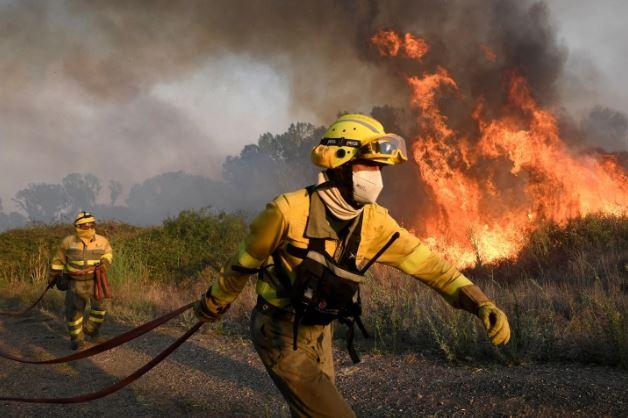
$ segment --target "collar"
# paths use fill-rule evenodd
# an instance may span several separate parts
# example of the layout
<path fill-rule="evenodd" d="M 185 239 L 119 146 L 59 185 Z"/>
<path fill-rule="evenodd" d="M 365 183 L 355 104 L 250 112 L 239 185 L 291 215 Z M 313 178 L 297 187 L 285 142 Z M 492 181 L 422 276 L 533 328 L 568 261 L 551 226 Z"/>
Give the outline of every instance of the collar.
<path fill-rule="evenodd" d="M 89 243 L 93 243 L 96 239 L 97 234 L 95 234 L 93 238 L 87 242 L 83 241 L 78 235 L 74 234 L 75 243 L 76 242 L 81 242 L 86 245 Z"/>
<path fill-rule="evenodd" d="M 333 218 L 326 209 L 324 204 L 316 192 L 312 192 L 310 195 L 310 207 L 305 234 L 306 238 L 317 238 L 338 240 L 338 234 L 332 225 L 333 220 Z"/>
<path fill-rule="evenodd" d="M 334 240 L 340 240 L 339 233 L 350 224 L 356 224 L 361 216 L 348 220 L 341 220 L 332 215 L 320 197 L 317 192 L 312 192 L 310 196 L 310 204 L 309 213 L 305 233 L 305 237 L 309 239 L 316 238 Z"/>

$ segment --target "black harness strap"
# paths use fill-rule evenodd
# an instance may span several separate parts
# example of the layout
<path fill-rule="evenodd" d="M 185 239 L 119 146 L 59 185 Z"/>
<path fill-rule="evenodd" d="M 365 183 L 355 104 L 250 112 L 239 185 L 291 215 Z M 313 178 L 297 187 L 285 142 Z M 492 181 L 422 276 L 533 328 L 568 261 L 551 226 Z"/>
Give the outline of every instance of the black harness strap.
<path fill-rule="evenodd" d="M 264 265 L 259 268 L 249 268 L 237 265 L 232 265 L 231 269 L 239 273 L 250 275 L 258 274 L 260 280 L 264 280 L 264 277 L 268 277 L 276 289 L 278 289 L 278 284 L 282 290 L 277 292 L 277 296 L 281 298 L 289 296 L 289 292 L 291 287 L 291 282 L 289 277 L 285 273 L 282 268 L 279 268 L 280 264 L 280 261 L 277 254 L 273 252 L 272 256 L 273 260 L 273 264 Z M 277 283 L 274 276 L 267 272 L 273 265 L 275 268 L 276 278 L 280 281 Z"/>
<path fill-rule="evenodd" d="M 324 255 L 326 254 L 325 247 L 325 239 L 317 238 L 311 238 L 309 242 L 308 248 L 308 252 L 313 250 L 314 251 L 318 252 Z"/>
<path fill-rule="evenodd" d="M 359 356 L 354 346 L 355 327 L 356 319 L 339 318 L 339 320 L 342 324 L 346 325 L 348 329 L 347 332 L 347 350 L 352 361 L 355 365 L 361 361 Z"/>
<path fill-rule="evenodd" d="M 277 253 L 275 251 L 272 255 L 274 266 L 274 271 L 280 283 L 282 290 L 279 292 L 277 292 L 277 297 L 281 298 L 285 297 L 289 297 L 292 284 L 290 279 L 288 275 L 281 266 L 281 262 Z"/>
<path fill-rule="evenodd" d="M 363 216 L 361 213 L 352 233 L 347 240 L 346 246 L 340 259 L 338 264 L 342 267 L 350 270 L 354 272 L 358 272 L 356 261 L 357 254 L 361 240 L 361 236 L 363 221 Z"/>
<path fill-rule="evenodd" d="M 308 249 L 306 248 L 300 248 L 295 246 L 291 244 L 288 244 L 286 248 L 287 253 L 294 257 L 304 259 L 308 253 Z"/>
<path fill-rule="evenodd" d="M 256 274 L 261 272 L 264 270 L 261 268 L 249 268 L 237 265 L 233 265 L 232 264 L 231 269 L 236 272 L 249 275 Z"/>
<path fill-rule="evenodd" d="M 306 249 L 306 254 L 310 251 L 315 251 L 324 255 L 326 255 L 325 248 L 325 240 L 320 238 L 311 238 L 309 241 L 307 251 Z M 298 330 L 304 316 L 304 312 L 297 311 L 293 323 L 293 349 L 297 351 Z"/>

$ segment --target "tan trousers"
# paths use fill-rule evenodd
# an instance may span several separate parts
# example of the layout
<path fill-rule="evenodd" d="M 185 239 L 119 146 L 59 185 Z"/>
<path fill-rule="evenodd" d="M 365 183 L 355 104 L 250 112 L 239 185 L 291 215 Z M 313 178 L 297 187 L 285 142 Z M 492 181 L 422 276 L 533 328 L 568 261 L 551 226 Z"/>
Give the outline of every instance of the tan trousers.
<path fill-rule="evenodd" d="M 66 292 L 65 303 L 65 315 L 70 336 L 72 340 L 84 340 L 84 329 L 91 335 L 98 333 L 100 327 L 104 319 L 106 312 L 106 308 L 105 299 L 98 301 L 95 296 L 94 280 L 86 280 L 82 281 L 74 280 L 70 280 L 69 287 Z M 88 303 L 90 304 L 90 309 L 87 324 L 83 324 L 84 311 Z"/>
<path fill-rule="evenodd" d="M 262 313 L 257 308 L 252 311 L 251 324 L 251 333 L 253 344 L 268 372 L 288 403 L 293 417 L 328 417 L 332 418 L 355 417 L 355 415 L 336 387 L 332 354 L 332 332 L 331 325 L 323 326 L 300 326 L 298 334 L 297 351 L 293 350 L 293 342 L 292 321 L 275 318 Z"/>

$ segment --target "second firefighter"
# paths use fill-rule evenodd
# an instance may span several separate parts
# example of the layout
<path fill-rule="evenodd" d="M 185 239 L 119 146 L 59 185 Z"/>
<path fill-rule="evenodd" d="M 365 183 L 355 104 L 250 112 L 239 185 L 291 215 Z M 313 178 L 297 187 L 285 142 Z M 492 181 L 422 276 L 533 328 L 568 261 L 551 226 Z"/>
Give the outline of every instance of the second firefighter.
<path fill-rule="evenodd" d="M 96 220 L 92 214 L 83 211 L 77 215 L 74 222 L 75 234 L 65 237 L 61 243 L 52 261 L 51 268 L 51 280 L 55 280 L 58 288 L 66 291 L 65 304 L 65 316 L 71 342 L 70 349 L 77 350 L 83 344 L 86 334 L 94 339 L 98 338 L 100 328 L 105 319 L 106 311 L 106 305 L 105 298 L 108 294 L 105 272 L 111 266 L 113 259 L 112 248 L 108 240 L 103 236 L 96 234 Z M 84 314 L 88 303 L 90 308 L 87 320 L 84 324 Z M 104 277 L 106 288 L 102 289 L 101 277 Z"/>

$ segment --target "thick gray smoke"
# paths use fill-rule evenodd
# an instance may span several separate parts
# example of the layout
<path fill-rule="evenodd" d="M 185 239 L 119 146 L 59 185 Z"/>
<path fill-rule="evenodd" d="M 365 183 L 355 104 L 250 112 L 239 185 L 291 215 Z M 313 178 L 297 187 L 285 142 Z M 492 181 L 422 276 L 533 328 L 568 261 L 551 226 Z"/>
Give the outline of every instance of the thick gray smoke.
<path fill-rule="evenodd" d="M 545 4 L 528 1 L 502 0 L 459 0 L 443 2 L 407 0 L 338 2 L 329 0 L 291 2 L 243 0 L 185 1 L 143 1 L 114 0 L 106 2 L 88 1 L 47 2 L 23 1 L 5 6 L 2 15 L 13 52 L 19 52 L 18 59 L 6 62 L 3 69 L 8 73 L 13 87 L 8 95 L 20 97 L 42 79 L 63 77 L 86 99 L 100 106 L 127 105 L 148 93 L 157 83 L 183 78 L 200 69 L 207 60 L 226 54 L 243 54 L 270 65 L 289 80 L 293 106 L 303 106 L 328 119 L 347 106 L 367 108 L 371 104 L 404 105 L 406 96 L 400 78 L 369 62 L 376 54 L 369 42 L 370 36 L 379 29 L 389 27 L 412 31 L 425 36 L 433 46 L 428 62 L 468 71 L 475 88 L 499 88 L 496 78 L 490 79 L 486 71 L 477 76 L 477 67 L 482 61 L 481 45 L 487 45 L 495 51 L 498 61 L 490 75 L 498 74 L 503 68 L 517 66 L 527 76 L 539 95 L 548 100 L 555 96 L 554 85 L 561 71 L 566 52 L 558 46 Z"/>
<path fill-rule="evenodd" d="M 462 96 L 473 98 L 482 93 L 487 99 L 489 113 L 503 102 L 504 71 L 515 68 L 528 78 L 533 93 L 544 106 L 559 107 L 559 83 L 567 53 L 557 38 L 555 26 L 544 2 L 513 0 L 362 0 L 343 2 L 329 0 L 277 1 L 233 0 L 138 1 L 53 1 L 25 0 L 0 2 L 0 24 L 3 40 L 0 46 L 0 68 L 6 88 L 0 90 L 0 166 L 12 173 L 13 182 L 23 189 L 29 182 L 59 179 L 69 172 L 93 173 L 103 180 L 120 180 L 128 191 L 131 185 L 163 172 L 181 170 L 216 178 L 221 175 L 224 156 L 218 153 L 225 135 L 236 136 L 239 129 L 254 122 L 256 114 L 242 114 L 236 126 L 207 134 L 180 108 L 154 94 L 159 86 L 193 78 L 213 62 L 232 56 L 267 66 L 284 79 L 289 92 L 289 108 L 314 115 L 316 123 L 328 123 L 341 110 L 369 112 L 374 106 L 388 105 L 396 109 L 407 107 L 407 88 L 399 72 L 430 71 L 444 64 L 458 82 Z M 431 49 L 420 66 L 407 60 L 384 66 L 368 39 L 382 27 L 413 32 L 427 39 Z M 378 110 L 390 126 L 411 137 L 416 132 L 403 111 L 383 107 Z M 387 197 L 410 189 L 417 194 L 416 173 L 408 167 L 395 175 Z M 468 108 L 458 103 L 446 105 L 453 128 L 468 129 Z M 205 94 L 218 96 L 221 86 L 209 84 Z M 496 54 L 494 63 L 486 59 L 483 48 L 490 48 Z M 221 115 L 207 114 L 207 119 L 219 122 Z M 266 174 L 249 167 L 259 179 Z M 2 183 L 0 191 L 13 189 Z M 255 136 L 242 141 L 255 142 Z"/>

